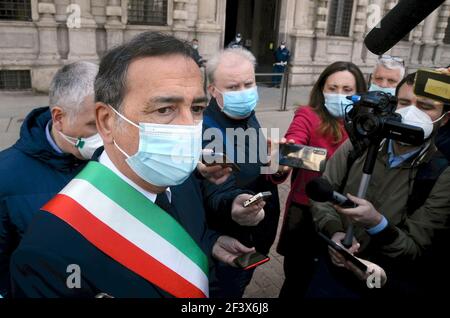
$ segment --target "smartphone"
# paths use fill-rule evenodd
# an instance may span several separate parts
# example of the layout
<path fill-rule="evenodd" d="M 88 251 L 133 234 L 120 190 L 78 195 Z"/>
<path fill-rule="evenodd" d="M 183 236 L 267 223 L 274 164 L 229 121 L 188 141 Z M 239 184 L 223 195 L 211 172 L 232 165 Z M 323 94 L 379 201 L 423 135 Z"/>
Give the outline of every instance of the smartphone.
<path fill-rule="evenodd" d="M 202 162 L 207 166 L 220 165 L 223 167 L 231 167 L 233 171 L 239 172 L 240 171 L 240 167 L 230 159 L 229 158 L 226 154 L 219 152 L 215 152 L 211 149 L 203 149 L 202 152 Z"/>
<path fill-rule="evenodd" d="M 265 191 L 267 192 L 261 192 L 255 195 L 249 199 L 244 202 L 243 205 L 245 207 L 247 207 L 253 204 L 259 200 L 260 199 L 264 199 L 269 197 L 273 195 L 272 194 L 270 191 Z"/>
<path fill-rule="evenodd" d="M 235 258 L 234 263 L 239 267 L 245 270 L 247 270 L 253 268 L 266 262 L 270 260 L 271 259 L 267 256 L 258 252 L 253 252 L 251 253 L 245 254 Z"/>
<path fill-rule="evenodd" d="M 318 232 L 319 236 L 324 240 L 325 240 L 328 245 L 342 255 L 346 260 L 351 262 L 352 263 L 358 268 L 365 273 L 366 271 L 367 273 L 367 266 L 349 252 L 344 248 L 336 243 L 336 242 L 332 240 L 322 233 Z"/>
<path fill-rule="evenodd" d="M 279 164 L 296 168 L 304 169 L 313 171 L 322 172 L 325 170 L 327 154 L 327 150 L 323 148 L 314 147 L 297 144 L 279 144 Z"/>
<path fill-rule="evenodd" d="M 416 73 L 415 81 L 414 86 L 414 95 L 430 98 L 444 103 L 450 103 L 450 75 L 444 74 L 435 70 L 429 69 L 419 69 Z"/>

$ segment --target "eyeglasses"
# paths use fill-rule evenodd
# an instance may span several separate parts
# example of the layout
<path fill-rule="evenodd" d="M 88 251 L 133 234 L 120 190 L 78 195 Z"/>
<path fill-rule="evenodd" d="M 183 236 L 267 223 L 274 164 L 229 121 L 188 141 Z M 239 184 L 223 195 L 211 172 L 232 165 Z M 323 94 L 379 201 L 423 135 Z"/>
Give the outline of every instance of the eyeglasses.
<path fill-rule="evenodd" d="M 387 54 L 383 54 L 378 57 L 379 60 L 392 60 L 402 65 L 403 66 L 405 66 L 405 63 L 403 59 L 399 57 L 393 56 Z"/>

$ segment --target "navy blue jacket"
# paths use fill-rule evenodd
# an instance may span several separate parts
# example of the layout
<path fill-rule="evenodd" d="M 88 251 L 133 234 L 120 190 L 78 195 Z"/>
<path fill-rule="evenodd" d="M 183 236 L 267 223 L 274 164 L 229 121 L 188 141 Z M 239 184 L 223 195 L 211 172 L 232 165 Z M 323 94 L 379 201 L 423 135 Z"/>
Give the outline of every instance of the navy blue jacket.
<path fill-rule="evenodd" d="M 256 193 L 267 191 L 272 192 L 272 197 L 266 200 L 265 211 L 265 218 L 255 227 L 241 226 L 232 220 L 229 210 L 217 208 L 212 209 L 208 206 L 207 215 L 208 225 L 213 229 L 236 238 L 248 246 L 255 246 L 256 250 L 262 253 L 267 253 L 274 241 L 277 229 L 280 212 L 279 199 L 277 185 L 267 180 L 266 175 L 260 174 L 260 170 L 263 164 L 259 159 L 259 146 L 253 149 L 256 153 L 257 162 L 251 163 L 249 153 L 252 149 L 249 145 L 250 139 L 246 138 L 244 144 L 233 141 L 224 139 L 220 140 L 224 147 L 223 151 L 229 153 L 226 147 L 233 147 L 234 151 L 234 156 L 232 159 L 240 166 L 240 172 L 234 173 L 230 179 L 225 183 L 218 186 L 211 183 L 205 184 L 205 192 L 209 193 L 214 192 L 217 199 L 212 201 L 218 201 L 221 197 L 219 193 L 223 193 L 222 199 L 231 191 L 230 182 L 235 182 L 235 187 L 241 189 L 245 192 Z M 203 126 L 204 131 L 209 128 L 217 128 L 225 134 L 227 128 L 238 129 L 256 128 L 257 132 L 257 138 L 261 137 L 263 142 L 266 143 L 266 139 L 259 132 L 260 125 L 256 117 L 254 111 L 248 118 L 241 120 L 235 120 L 228 117 L 223 113 L 217 104 L 216 100 L 212 99 L 204 113 Z M 239 163 L 237 156 L 240 151 L 244 151 L 246 160 L 244 163 Z M 208 148 L 209 140 L 203 140 L 204 147 Z M 221 206 L 217 202 L 216 206 Z"/>
<path fill-rule="evenodd" d="M 70 226 L 57 217 L 44 211 L 39 211 L 35 216 L 20 244 L 12 256 L 11 263 L 12 292 L 14 297 L 76 297 L 91 298 L 100 293 L 105 293 L 114 297 L 123 298 L 151 298 L 172 297 L 167 293 L 125 267 L 108 256 L 94 246 Z M 218 237 L 219 233 L 209 230 L 206 226 L 205 216 L 199 180 L 193 174 L 184 183 L 178 186 L 171 187 L 172 197 L 172 204 L 175 208 L 176 213 L 169 212 L 185 229 L 207 255 L 211 255 L 212 248 Z M 66 280 L 70 274 L 66 271 L 70 264 L 76 264 L 80 267 L 81 277 L 81 288 L 68 289 L 66 284 Z M 102 148 L 95 152 L 93 161 L 101 154 Z"/>
<path fill-rule="evenodd" d="M 69 154 L 58 154 L 48 143 L 45 132 L 45 128 L 51 117 L 48 107 L 34 109 L 26 118 L 21 127 L 20 138 L 12 147 L 0 152 L 0 293 L 4 296 L 8 294 L 9 286 L 9 259 L 27 228 L 34 213 L 65 186 L 78 172 L 86 163 Z"/>

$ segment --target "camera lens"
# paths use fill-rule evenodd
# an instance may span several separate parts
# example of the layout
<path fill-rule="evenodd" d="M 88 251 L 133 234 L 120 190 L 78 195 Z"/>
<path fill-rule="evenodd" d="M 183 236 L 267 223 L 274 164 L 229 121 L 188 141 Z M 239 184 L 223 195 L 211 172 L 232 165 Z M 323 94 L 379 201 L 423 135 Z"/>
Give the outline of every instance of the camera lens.
<path fill-rule="evenodd" d="M 378 118 L 373 115 L 369 114 L 366 114 L 361 116 L 355 120 L 356 128 L 357 132 L 361 135 L 366 136 L 374 135 L 372 134 L 376 133 L 379 127 L 379 122 Z"/>

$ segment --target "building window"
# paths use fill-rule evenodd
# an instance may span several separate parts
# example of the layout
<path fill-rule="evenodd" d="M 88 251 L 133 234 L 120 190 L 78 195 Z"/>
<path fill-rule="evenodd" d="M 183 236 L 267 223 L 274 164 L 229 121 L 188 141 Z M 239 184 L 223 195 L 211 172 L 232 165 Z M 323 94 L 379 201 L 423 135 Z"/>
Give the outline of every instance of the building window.
<path fill-rule="evenodd" d="M 327 35 L 336 36 L 349 36 L 350 27 L 351 25 L 353 6 L 353 0 L 331 0 L 328 18 Z"/>
<path fill-rule="evenodd" d="M 31 0 L 0 0 L 0 20 L 11 20 L 30 21 L 32 20 L 31 11 Z"/>
<path fill-rule="evenodd" d="M 14 90 L 31 89 L 31 78 L 29 70 L 0 70 L 0 90 Z"/>
<path fill-rule="evenodd" d="M 447 26 L 445 31 L 445 35 L 443 41 L 446 44 L 450 44 L 450 17 L 449 17 L 447 22 Z"/>
<path fill-rule="evenodd" d="M 128 0 L 128 24 L 149 25 L 167 25 L 167 6 L 168 8 L 167 0 Z"/>

